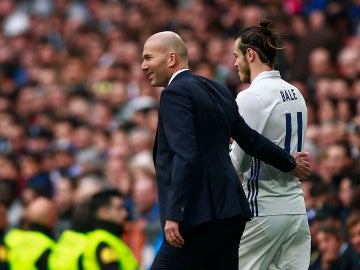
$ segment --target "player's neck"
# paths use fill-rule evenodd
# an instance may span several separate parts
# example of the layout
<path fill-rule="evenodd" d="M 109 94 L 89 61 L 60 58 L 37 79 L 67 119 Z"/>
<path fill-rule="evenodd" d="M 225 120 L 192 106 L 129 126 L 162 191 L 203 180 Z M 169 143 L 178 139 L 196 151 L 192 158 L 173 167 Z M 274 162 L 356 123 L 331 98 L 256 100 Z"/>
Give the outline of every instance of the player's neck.
<path fill-rule="evenodd" d="M 262 63 L 254 63 L 250 66 L 251 76 L 250 80 L 251 82 L 261 73 L 267 71 L 272 71 L 273 69 L 267 65 L 266 65 Z"/>

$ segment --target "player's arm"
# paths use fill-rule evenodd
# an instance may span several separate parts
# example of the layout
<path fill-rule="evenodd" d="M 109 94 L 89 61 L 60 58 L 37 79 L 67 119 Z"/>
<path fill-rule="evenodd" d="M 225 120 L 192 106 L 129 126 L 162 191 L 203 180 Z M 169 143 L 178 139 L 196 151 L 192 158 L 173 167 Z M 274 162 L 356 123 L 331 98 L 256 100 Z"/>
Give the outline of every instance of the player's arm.
<path fill-rule="evenodd" d="M 247 93 L 247 90 L 239 93 L 236 99 L 239 109 L 239 113 L 244 119 L 247 124 L 252 128 L 261 134 L 268 118 L 268 114 L 265 107 L 261 101 L 259 97 L 251 93 Z M 240 146 L 234 141 L 232 142 L 230 156 L 231 160 L 236 170 L 239 174 L 246 172 L 250 168 L 252 161 L 252 156 L 246 154 Z"/>
<path fill-rule="evenodd" d="M 246 154 L 234 140 L 231 145 L 230 157 L 233 165 L 239 175 L 245 172 L 250 169 L 252 161 L 252 156 Z"/>
<path fill-rule="evenodd" d="M 296 159 L 283 149 L 250 127 L 240 115 L 241 114 L 234 114 L 234 125 L 231 132 L 233 138 L 246 153 L 284 172 L 290 172 L 292 175 L 301 179 L 306 179 L 310 173 L 310 165 L 307 159 L 309 153 L 301 152 Z M 234 101 L 234 106 L 238 109 L 237 105 Z"/>

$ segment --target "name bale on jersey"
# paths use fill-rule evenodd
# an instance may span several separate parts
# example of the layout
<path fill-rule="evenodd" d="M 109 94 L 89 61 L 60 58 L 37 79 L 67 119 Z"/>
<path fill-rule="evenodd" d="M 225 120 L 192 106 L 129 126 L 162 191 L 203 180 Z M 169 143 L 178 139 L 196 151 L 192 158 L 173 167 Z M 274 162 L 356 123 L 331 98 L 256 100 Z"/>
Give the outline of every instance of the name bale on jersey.
<path fill-rule="evenodd" d="M 297 100 L 297 95 L 296 97 L 295 90 L 293 89 L 289 89 L 291 90 L 281 90 L 280 92 L 283 102 L 295 100 Z"/>

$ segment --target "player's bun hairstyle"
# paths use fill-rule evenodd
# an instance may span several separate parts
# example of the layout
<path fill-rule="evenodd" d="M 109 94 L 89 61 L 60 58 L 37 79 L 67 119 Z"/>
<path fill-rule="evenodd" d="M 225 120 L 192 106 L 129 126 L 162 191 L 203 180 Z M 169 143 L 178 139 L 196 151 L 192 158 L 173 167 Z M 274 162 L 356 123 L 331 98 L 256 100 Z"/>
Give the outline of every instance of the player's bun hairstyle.
<path fill-rule="evenodd" d="M 273 28 L 271 28 L 272 24 L 270 20 L 266 19 L 261 19 L 259 24 L 244 28 L 239 31 L 234 37 L 235 40 L 240 38 L 239 48 L 241 52 L 245 55 L 247 49 L 250 48 L 256 51 L 259 56 L 260 60 L 264 63 L 272 67 L 274 65 L 274 61 L 277 50 L 281 49 L 283 48 L 277 47 L 278 38 Z"/>

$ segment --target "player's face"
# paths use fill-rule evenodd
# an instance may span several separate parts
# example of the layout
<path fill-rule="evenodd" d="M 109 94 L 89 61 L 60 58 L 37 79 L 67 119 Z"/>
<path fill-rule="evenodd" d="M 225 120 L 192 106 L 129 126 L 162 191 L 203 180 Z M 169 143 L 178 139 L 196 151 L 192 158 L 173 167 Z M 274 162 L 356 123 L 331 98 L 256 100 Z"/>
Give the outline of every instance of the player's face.
<path fill-rule="evenodd" d="M 160 46 L 157 42 L 152 40 L 149 40 L 145 43 L 142 56 L 143 58 L 141 68 L 145 71 L 152 87 L 165 87 L 168 83 L 171 77 L 169 75 L 169 71 L 167 63 L 168 57 L 168 53 L 165 52 L 163 47 Z"/>
<path fill-rule="evenodd" d="M 234 51 L 235 61 L 234 65 L 237 71 L 241 81 L 245 83 L 250 83 L 250 78 L 251 78 L 250 74 L 250 70 L 248 61 L 244 55 L 240 50 L 239 47 L 240 40 L 239 38 L 235 41 L 234 46 Z"/>

